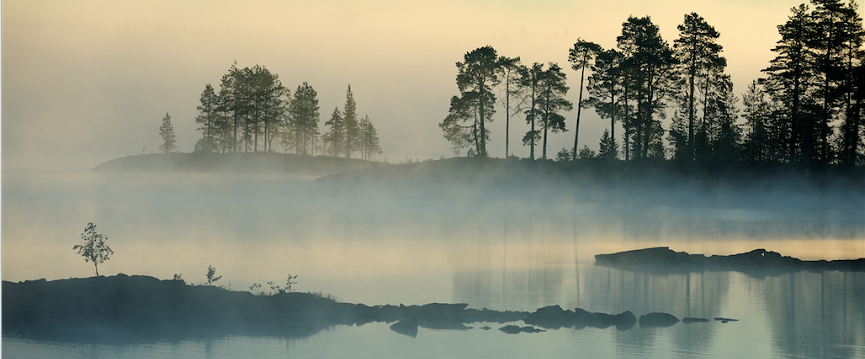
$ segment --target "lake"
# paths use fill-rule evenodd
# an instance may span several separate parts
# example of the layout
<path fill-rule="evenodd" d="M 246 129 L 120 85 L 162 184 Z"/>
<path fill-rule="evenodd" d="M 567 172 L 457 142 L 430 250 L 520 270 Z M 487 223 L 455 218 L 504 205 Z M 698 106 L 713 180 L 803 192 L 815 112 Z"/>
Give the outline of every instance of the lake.
<path fill-rule="evenodd" d="M 692 186 L 678 189 L 594 187 L 536 188 L 447 185 L 419 186 L 367 186 L 320 182 L 284 175 L 194 174 L 125 174 L 84 171 L 3 171 L 2 214 L 2 280 L 54 279 L 94 276 L 94 267 L 73 251 L 87 222 L 94 222 L 116 254 L 98 268 L 101 275 L 138 274 L 165 279 L 179 274 L 189 283 L 204 284 L 206 268 L 212 265 L 223 278 L 215 284 L 246 292 L 253 283 L 284 285 L 288 274 L 299 275 L 294 290 L 326 293 L 346 302 L 376 304 L 468 303 L 470 308 L 533 311 L 548 304 L 614 314 L 629 310 L 638 316 L 651 312 L 666 312 L 681 317 L 734 318 L 739 322 L 679 323 L 669 328 L 593 329 L 564 329 L 509 335 L 497 330 L 502 323 L 474 323 L 469 331 L 420 329 L 416 339 L 397 334 L 382 322 L 356 327 L 336 326 L 308 337 L 256 337 L 188 338 L 136 343 L 75 343 L 46 341 L 3 335 L 3 357 L 135 358 L 140 357 L 213 358 L 256 357 L 574 357 L 670 357 L 865 358 L 865 274 L 849 272 L 797 272 L 759 277 L 738 272 L 646 273 L 595 266 L 592 255 L 657 246 L 693 253 L 732 254 L 763 248 L 805 260 L 865 258 L 865 197 L 860 193 L 777 188 L 745 189 Z"/>

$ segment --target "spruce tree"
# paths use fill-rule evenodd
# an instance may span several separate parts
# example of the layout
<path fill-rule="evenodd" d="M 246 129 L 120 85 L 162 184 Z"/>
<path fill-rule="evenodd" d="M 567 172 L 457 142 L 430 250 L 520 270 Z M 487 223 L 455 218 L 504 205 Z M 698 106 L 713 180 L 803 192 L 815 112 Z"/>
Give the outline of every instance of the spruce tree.
<path fill-rule="evenodd" d="M 160 135 L 163 139 L 163 143 L 159 147 L 159 151 L 163 153 L 170 153 L 176 150 L 176 142 L 173 127 L 171 123 L 171 117 L 167 112 L 163 119 L 162 124 L 160 127 Z"/>

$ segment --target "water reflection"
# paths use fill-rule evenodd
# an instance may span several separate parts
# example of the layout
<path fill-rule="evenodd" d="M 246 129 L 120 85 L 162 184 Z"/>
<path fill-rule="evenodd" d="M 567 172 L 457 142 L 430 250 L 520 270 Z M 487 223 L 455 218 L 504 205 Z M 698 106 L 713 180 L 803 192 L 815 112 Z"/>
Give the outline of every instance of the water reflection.
<path fill-rule="evenodd" d="M 506 245 L 498 244 L 498 250 L 477 242 L 474 248 L 466 244 L 455 247 L 452 256 L 463 270 L 454 274 L 454 299 L 478 307 L 504 307 L 528 310 L 557 303 L 566 308 L 581 308 L 591 311 L 619 313 L 628 309 L 638 315 L 653 312 L 669 312 L 681 319 L 687 317 L 711 319 L 706 323 L 681 323 L 669 328 L 634 328 L 611 336 L 617 348 L 655 348 L 668 346 L 670 351 L 686 356 L 726 353 L 734 357 L 794 357 L 855 358 L 865 356 L 865 306 L 861 303 L 865 292 L 865 273 L 845 272 L 799 272 L 761 276 L 729 271 L 685 273 L 638 272 L 598 266 L 574 260 L 574 243 L 547 243 L 546 250 L 536 250 L 543 237 L 517 238 L 509 237 L 514 243 L 507 247 L 524 246 L 519 255 L 501 256 Z M 741 321 L 723 324 L 714 317 L 734 318 Z"/>

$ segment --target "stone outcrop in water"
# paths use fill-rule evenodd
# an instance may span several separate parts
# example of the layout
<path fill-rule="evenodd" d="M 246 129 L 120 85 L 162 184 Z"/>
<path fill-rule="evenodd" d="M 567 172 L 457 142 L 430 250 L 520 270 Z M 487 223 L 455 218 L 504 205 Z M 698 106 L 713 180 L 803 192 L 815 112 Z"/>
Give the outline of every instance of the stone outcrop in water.
<path fill-rule="evenodd" d="M 599 328 L 603 329 L 615 325 L 618 330 L 627 330 L 634 326 L 636 319 L 634 315 L 629 311 L 624 312 L 617 315 L 589 312 L 577 307 L 574 311 L 568 310 L 564 310 L 558 305 L 543 307 L 532 313 L 527 314 L 523 320 L 527 324 L 535 325 L 547 329 L 556 329 L 567 327 L 579 329 L 587 327 Z"/>
<path fill-rule="evenodd" d="M 803 270 L 820 271 L 834 270 L 841 271 L 865 271 L 865 258 L 852 260 L 814 261 L 805 261 L 763 249 L 756 249 L 749 252 L 725 256 L 721 255 L 706 256 L 701 254 L 689 254 L 685 252 L 676 252 L 666 247 L 657 247 L 607 254 L 595 255 L 596 265 L 629 269 L 634 269 L 658 271 L 684 271 L 733 270 L 756 274 L 769 274 Z"/>
<path fill-rule="evenodd" d="M 714 320 L 716 321 L 720 321 L 720 322 L 725 324 L 731 322 L 736 322 L 740 320 L 736 319 L 720 317 L 715 317 Z"/>
<path fill-rule="evenodd" d="M 116 276 L 48 281 L 42 280 L 15 283 L 4 281 L 2 287 L 3 333 L 30 337 L 59 340 L 94 342 L 115 342 L 232 335 L 271 335 L 293 337 L 309 336 L 334 325 L 360 325 L 373 322 L 399 322 L 394 331 L 409 335 L 412 325 L 426 328 L 466 330 L 464 323 L 483 322 L 514 322 L 522 319 L 526 312 L 467 309 L 467 304 L 386 305 L 370 306 L 363 304 L 341 303 L 318 295 L 306 293 L 283 293 L 271 296 L 257 296 L 247 292 L 237 292 L 215 287 L 186 285 L 183 281 L 161 280 L 146 276 L 129 276 L 121 274 Z"/>
<path fill-rule="evenodd" d="M 257 296 L 247 292 L 236 292 L 210 286 L 190 286 L 181 281 L 161 280 L 146 276 L 119 276 L 48 281 L 42 280 L 15 283 L 4 281 L 2 285 L 2 333 L 37 339 L 62 341 L 115 343 L 217 337 L 229 335 L 259 335 L 289 337 L 305 337 L 336 325 L 361 325 L 373 322 L 393 323 L 390 327 L 394 332 L 413 337 L 418 336 L 418 328 L 457 330 L 468 330 L 467 323 L 483 322 L 510 323 L 522 321 L 529 326 L 508 325 L 499 330 L 507 333 L 540 332 L 536 327 L 547 329 L 572 328 L 607 328 L 614 326 L 619 330 L 628 330 L 638 322 L 630 310 L 619 314 L 594 313 L 579 308 L 564 310 L 558 305 L 541 308 L 533 312 L 481 310 L 467 308 L 467 304 L 385 305 L 370 306 L 363 304 L 341 303 L 319 295 L 304 293 L 282 293 L 271 296 Z M 639 318 L 640 327 L 674 325 L 679 320 L 669 314 L 651 313 Z M 735 320 L 718 317 L 718 321 L 726 322 Z"/>
<path fill-rule="evenodd" d="M 655 313 L 650 313 L 640 316 L 639 323 L 641 328 L 652 327 L 668 327 L 677 324 L 679 321 L 679 319 L 672 315 L 667 313 L 661 313 L 653 312 Z"/>
<path fill-rule="evenodd" d="M 508 334 L 529 333 L 537 333 L 542 332 L 545 330 L 538 329 L 531 326 L 526 326 L 522 327 L 515 325 L 508 325 L 498 329 L 503 332 Z"/>

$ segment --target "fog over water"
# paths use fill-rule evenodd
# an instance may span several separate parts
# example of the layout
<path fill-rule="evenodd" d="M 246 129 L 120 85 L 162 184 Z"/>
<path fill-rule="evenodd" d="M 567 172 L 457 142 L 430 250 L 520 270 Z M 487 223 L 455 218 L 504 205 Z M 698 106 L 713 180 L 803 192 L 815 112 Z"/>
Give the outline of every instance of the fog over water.
<path fill-rule="evenodd" d="M 532 311 L 548 304 L 613 314 L 629 310 L 639 315 L 655 311 L 672 313 L 678 317 L 730 317 L 742 319 L 735 323 L 680 324 L 670 328 L 628 330 L 564 329 L 512 338 L 498 331 L 469 331 L 472 337 L 485 343 L 482 358 L 526 349 L 555 356 L 573 350 L 618 357 L 720 356 L 805 357 L 818 353 L 827 357 L 863 357 L 865 313 L 860 299 L 865 289 L 863 273 L 799 272 L 764 277 L 735 272 L 704 272 L 685 274 L 651 274 L 594 266 L 594 254 L 658 246 L 694 253 L 731 254 L 762 248 L 804 259 L 844 259 L 865 257 L 865 207 L 861 191 L 824 189 L 804 192 L 798 187 L 752 190 L 695 185 L 673 190 L 658 184 L 629 188 L 590 184 L 544 188 L 449 184 L 346 184 L 287 175 L 102 173 L 91 171 L 8 171 L 3 171 L 2 280 L 55 279 L 93 276 L 93 267 L 72 250 L 87 222 L 94 222 L 116 254 L 100 266 L 100 274 L 140 274 L 165 279 L 180 273 L 188 283 L 204 284 L 207 265 L 212 265 L 223 278 L 218 284 L 245 292 L 252 283 L 283 283 L 288 273 L 300 275 L 295 290 L 327 293 L 345 302 L 372 304 L 468 303 L 471 308 Z M 127 357 L 165 353 L 188 356 L 220 357 L 255 347 L 272 356 L 287 352 L 303 357 L 348 355 L 352 344 L 363 338 L 389 344 L 379 349 L 358 352 L 360 357 L 398 356 L 434 343 L 451 346 L 463 355 L 473 350 L 450 332 L 426 331 L 414 342 L 395 341 L 387 326 L 372 324 L 359 328 L 337 328 L 306 339 L 231 337 L 209 341 L 122 347 Z M 51 355 L 52 346 L 6 337 L 3 354 L 36 353 Z M 751 335 L 764 341 L 745 349 L 737 347 Z M 118 348 L 110 346 L 93 349 L 105 356 Z"/>

